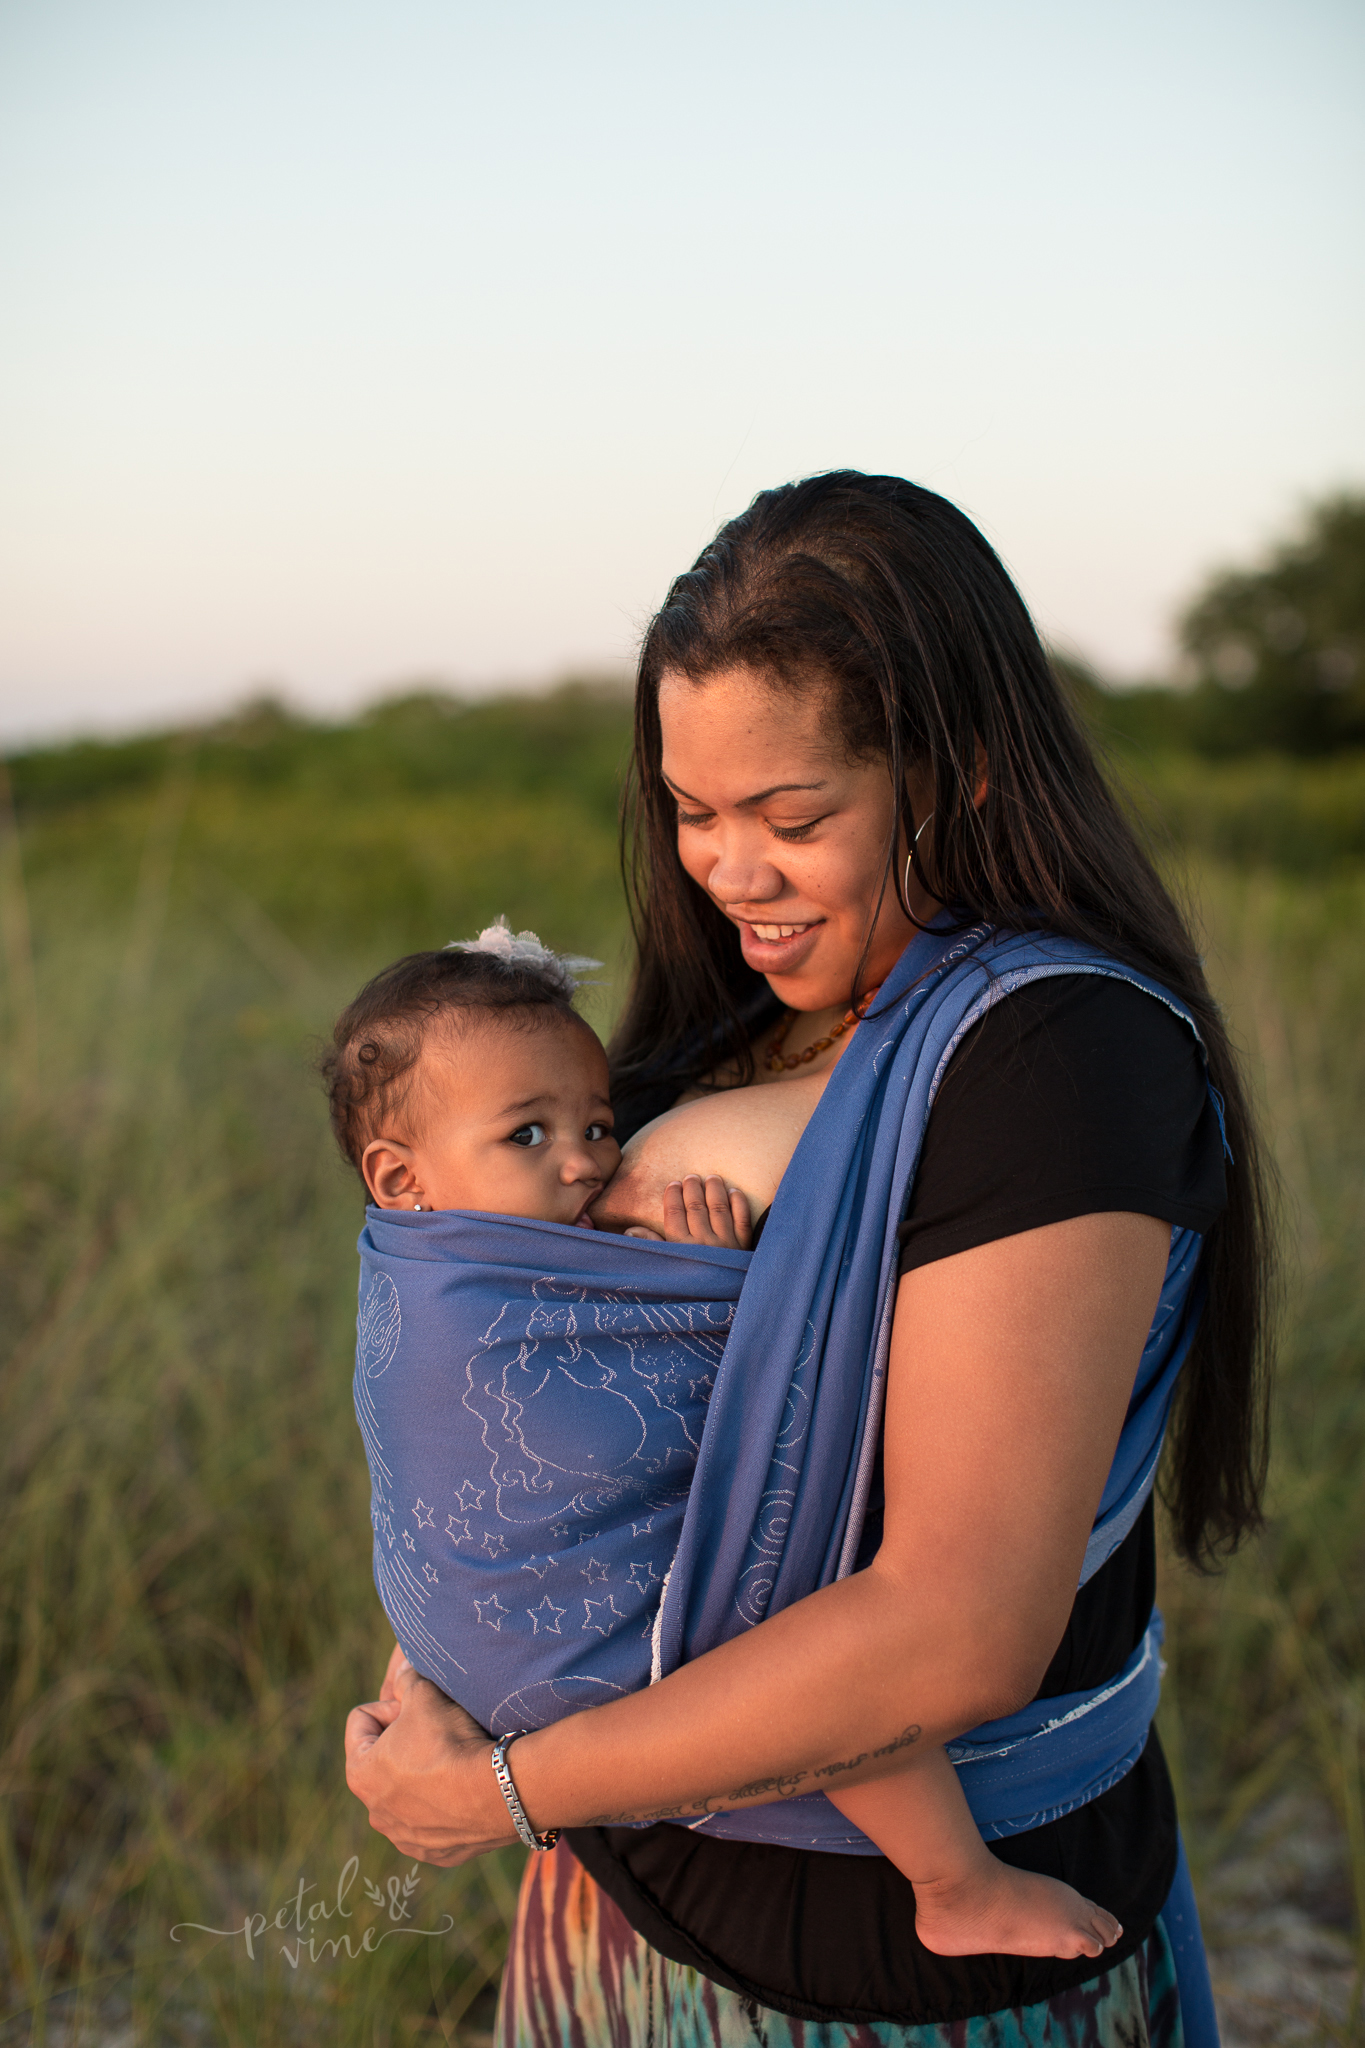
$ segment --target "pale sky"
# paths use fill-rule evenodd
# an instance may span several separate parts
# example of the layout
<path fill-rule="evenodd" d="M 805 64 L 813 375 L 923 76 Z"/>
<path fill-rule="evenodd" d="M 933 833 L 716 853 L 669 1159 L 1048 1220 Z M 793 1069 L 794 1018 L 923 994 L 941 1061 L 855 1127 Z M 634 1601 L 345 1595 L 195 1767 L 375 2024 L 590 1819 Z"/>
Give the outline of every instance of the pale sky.
<path fill-rule="evenodd" d="M 900 472 L 951 496 L 999 546 L 1048 636 L 1126 678 L 1168 661 L 1172 613 L 1203 572 L 1264 545 L 1317 492 L 1365 480 L 1362 169 L 1365 15 L 1351 0 L 1015 0 L 781 0 L 579 0 L 0 0 L 0 739 L 128 727 L 222 708 L 266 680 L 312 709 L 341 709 L 409 677 L 480 686 L 628 663 L 645 618 L 716 527 L 765 485 L 834 465 Z"/>

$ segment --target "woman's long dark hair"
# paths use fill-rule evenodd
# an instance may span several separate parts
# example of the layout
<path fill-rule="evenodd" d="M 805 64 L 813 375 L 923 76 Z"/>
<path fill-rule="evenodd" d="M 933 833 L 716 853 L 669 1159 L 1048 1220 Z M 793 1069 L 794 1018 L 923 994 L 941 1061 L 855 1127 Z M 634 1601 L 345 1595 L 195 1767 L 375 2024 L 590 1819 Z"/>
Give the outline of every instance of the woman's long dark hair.
<path fill-rule="evenodd" d="M 772 998 L 764 980 L 744 965 L 732 924 L 682 869 L 676 846 L 676 804 L 662 779 L 658 686 L 665 672 L 699 680 L 743 666 L 785 689 L 828 689 L 851 758 L 884 757 L 899 791 L 909 763 L 933 768 L 933 846 L 918 863 L 927 888 L 965 922 L 1050 930 L 1096 946 L 1163 983 L 1195 1016 L 1224 1109 L 1229 1148 L 1228 1207 L 1205 1241 L 1206 1308 L 1181 1383 L 1164 1489 L 1180 1551 L 1207 1563 L 1258 1525 L 1265 1472 L 1274 1267 L 1268 1175 L 1239 1067 L 1187 926 L 1110 788 L 1091 742 L 1056 677 L 1022 601 L 997 556 L 969 520 L 943 498 L 900 479 L 840 471 L 767 491 L 728 525 L 674 584 L 646 635 L 640 659 L 623 847 L 637 958 L 627 1006 L 611 1047 L 614 1083 L 626 1093 L 678 1087 L 727 1062 L 752 1076 L 752 1027 Z M 897 887 L 898 842 L 887 845 L 886 886 Z M 978 745 L 984 751 L 987 796 L 976 806 Z M 916 824 L 902 798 L 905 835 Z"/>

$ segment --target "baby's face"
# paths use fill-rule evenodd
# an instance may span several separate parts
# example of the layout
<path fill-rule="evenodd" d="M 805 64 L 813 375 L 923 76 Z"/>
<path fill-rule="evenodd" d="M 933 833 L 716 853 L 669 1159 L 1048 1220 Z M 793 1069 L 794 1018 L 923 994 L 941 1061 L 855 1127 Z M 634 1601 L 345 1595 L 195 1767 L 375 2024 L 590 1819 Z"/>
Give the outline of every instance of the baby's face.
<path fill-rule="evenodd" d="M 416 1135 L 378 1139 L 365 1149 L 363 1171 L 375 1203 L 387 1208 L 470 1209 L 591 1227 L 585 1212 L 619 1165 L 621 1151 L 614 1137 L 605 1051 L 587 1025 L 553 1015 L 532 1025 L 475 1018 L 453 1030 L 434 1029 L 423 1052 L 409 1100 Z"/>

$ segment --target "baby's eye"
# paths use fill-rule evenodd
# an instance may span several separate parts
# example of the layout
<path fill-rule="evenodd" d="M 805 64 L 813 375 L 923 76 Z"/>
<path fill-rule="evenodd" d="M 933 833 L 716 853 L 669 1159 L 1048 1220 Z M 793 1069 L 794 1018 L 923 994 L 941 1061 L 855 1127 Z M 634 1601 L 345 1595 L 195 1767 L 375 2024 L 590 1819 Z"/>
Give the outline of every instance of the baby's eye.
<path fill-rule="evenodd" d="M 543 1126 L 538 1123 L 529 1123 L 520 1127 L 510 1135 L 510 1142 L 527 1148 L 537 1147 L 545 1142 L 546 1136 Z"/>
<path fill-rule="evenodd" d="M 585 1132 L 585 1139 L 589 1142 L 599 1142 L 611 1135 L 611 1127 L 602 1122 L 595 1122 L 588 1125 Z"/>

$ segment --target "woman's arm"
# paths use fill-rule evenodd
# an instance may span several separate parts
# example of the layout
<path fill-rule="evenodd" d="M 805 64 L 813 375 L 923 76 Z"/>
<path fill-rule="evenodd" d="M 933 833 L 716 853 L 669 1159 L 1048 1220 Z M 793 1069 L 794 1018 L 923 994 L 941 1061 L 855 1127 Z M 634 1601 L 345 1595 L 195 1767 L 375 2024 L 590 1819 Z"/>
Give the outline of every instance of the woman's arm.
<path fill-rule="evenodd" d="M 1121 1213 L 1083 1216 L 993 1242 L 917 1269 L 901 1279 L 892 1338 L 885 1437 L 886 1516 L 883 1545 L 871 1566 L 801 1601 L 644 1691 L 525 1736 L 511 1753 L 520 1798 L 537 1829 L 677 1817 L 874 1779 L 922 1743 L 941 1742 L 1032 1699 L 1063 1629 L 1160 1290 L 1169 1248 L 1169 1226 L 1146 1216 Z M 348 1780 L 378 1826 L 406 1855 L 451 1864 L 512 1837 L 480 1730 L 433 1687 L 409 1673 L 397 1679 L 402 1711 L 356 1709 L 348 1724 Z"/>

